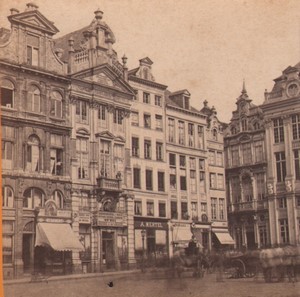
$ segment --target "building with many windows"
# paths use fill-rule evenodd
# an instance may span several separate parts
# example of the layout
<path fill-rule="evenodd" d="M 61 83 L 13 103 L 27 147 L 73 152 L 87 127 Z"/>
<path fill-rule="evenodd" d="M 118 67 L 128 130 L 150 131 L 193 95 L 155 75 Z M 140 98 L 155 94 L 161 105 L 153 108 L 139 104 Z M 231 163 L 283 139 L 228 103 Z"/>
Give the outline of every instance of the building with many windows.
<path fill-rule="evenodd" d="M 230 227 L 230 231 L 235 241 L 235 247 L 241 249 L 245 247 L 251 249 L 258 247 L 265 247 L 270 243 L 269 230 L 269 226 L 268 203 L 266 199 L 266 169 L 267 165 L 265 136 L 264 125 L 264 117 L 261 108 L 253 104 L 251 99 L 249 98 L 244 84 L 241 94 L 237 99 L 236 103 L 237 109 L 232 113 L 232 118 L 226 130 L 225 135 L 224 144 L 226 159 L 226 179 L 228 210 L 228 219 Z"/>
<path fill-rule="evenodd" d="M 300 65 L 299 63 L 293 67 L 290 66 L 283 71 L 281 76 L 274 80 L 274 86 L 271 92 L 265 92 L 265 100 L 261 107 L 263 111 L 265 120 L 265 125 L 266 157 L 268 161 L 267 172 L 267 196 L 269 211 L 270 231 L 269 233 L 271 245 L 294 244 L 300 244 L 300 157 L 300 82 L 299 78 L 300 74 Z"/>
<path fill-rule="evenodd" d="M 128 72 L 128 79 L 129 83 L 136 93 L 135 99 L 132 103 L 131 110 L 131 158 L 133 185 L 134 205 L 135 247 L 135 258 L 140 263 L 144 250 L 149 264 L 157 264 L 167 258 L 169 253 L 168 246 L 168 189 L 166 182 L 167 169 L 166 164 L 165 119 L 165 98 L 164 94 L 167 86 L 156 82 L 152 72 L 152 61 L 147 57 L 140 60 L 139 67 L 133 69 Z"/>

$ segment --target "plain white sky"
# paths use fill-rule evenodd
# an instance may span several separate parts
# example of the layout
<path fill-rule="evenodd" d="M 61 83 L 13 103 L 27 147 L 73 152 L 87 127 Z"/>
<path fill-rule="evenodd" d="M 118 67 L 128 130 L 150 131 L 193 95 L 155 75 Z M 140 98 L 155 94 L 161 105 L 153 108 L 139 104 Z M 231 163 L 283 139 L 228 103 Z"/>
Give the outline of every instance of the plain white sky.
<path fill-rule="evenodd" d="M 112 29 L 117 39 L 114 47 L 120 58 L 125 54 L 128 58 L 128 65 L 130 69 L 138 66 L 138 60 L 147 56 L 153 60 L 153 72 L 157 82 L 168 85 L 170 90 L 188 89 L 192 95 L 192 104 L 198 109 L 202 108 L 204 99 L 208 100 L 210 106 L 215 105 L 220 120 L 228 122 L 235 107 L 236 98 L 240 95 L 243 79 L 245 79 L 248 94 L 255 104 L 262 104 L 265 89 L 271 90 L 274 78 L 278 77 L 287 66 L 297 64 L 300 59 L 300 1 L 296 0 L 161 0 L 46 0 L 35 0 L 40 12 L 60 30 L 57 37 L 90 24 L 94 16 L 94 11 L 99 7 L 104 13 L 104 20 Z M 7 17 L 10 13 L 9 9 L 13 7 L 23 12 L 29 0 L 0 0 L 0 26 L 9 28 Z"/>

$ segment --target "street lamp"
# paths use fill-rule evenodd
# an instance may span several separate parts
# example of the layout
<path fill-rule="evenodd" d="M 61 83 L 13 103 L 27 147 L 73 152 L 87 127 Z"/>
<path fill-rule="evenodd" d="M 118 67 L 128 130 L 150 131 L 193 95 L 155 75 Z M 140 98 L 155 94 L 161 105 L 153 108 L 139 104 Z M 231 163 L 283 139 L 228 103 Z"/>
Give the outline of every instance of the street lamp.
<path fill-rule="evenodd" d="M 146 230 L 142 229 L 144 230 L 141 230 L 142 240 L 142 272 L 145 272 L 144 261 L 145 246 L 144 243 L 146 234 Z"/>

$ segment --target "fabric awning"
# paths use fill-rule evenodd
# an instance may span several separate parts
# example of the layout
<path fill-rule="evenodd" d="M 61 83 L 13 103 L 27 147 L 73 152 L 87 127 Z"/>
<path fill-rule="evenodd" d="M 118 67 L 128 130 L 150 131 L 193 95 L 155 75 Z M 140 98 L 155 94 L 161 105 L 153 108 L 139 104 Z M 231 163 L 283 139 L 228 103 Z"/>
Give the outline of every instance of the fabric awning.
<path fill-rule="evenodd" d="M 36 230 L 36 239 L 35 246 L 46 246 L 51 247 L 55 250 L 60 251 L 83 251 L 84 249 L 83 245 L 80 242 L 74 233 L 70 225 L 65 223 L 61 224 L 55 223 L 38 223 Z"/>
<path fill-rule="evenodd" d="M 192 234 L 190 230 L 190 227 L 175 227 L 173 230 L 173 238 L 174 242 L 189 242 L 191 239 L 192 238 Z"/>
<path fill-rule="evenodd" d="M 235 244 L 235 242 L 231 236 L 227 231 L 215 231 L 213 230 L 214 233 L 217 237 L 221 244 L 227 244 L 231 245 Z"/>

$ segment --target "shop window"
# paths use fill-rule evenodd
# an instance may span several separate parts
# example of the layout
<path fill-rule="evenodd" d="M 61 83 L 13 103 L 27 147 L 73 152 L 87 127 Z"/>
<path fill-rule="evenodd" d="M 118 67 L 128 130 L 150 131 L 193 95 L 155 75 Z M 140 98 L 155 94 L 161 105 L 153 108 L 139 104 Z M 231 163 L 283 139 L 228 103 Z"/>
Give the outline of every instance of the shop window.
<path fill-rule="evenodd" d="M 37 188 L 29 188 L 31 189 L 27 189 L 24 193 L 23 204 L 23 208 L 26 208 L 33 209 L 37 207 L 44 207 L 45 199 L 44 193 L 39 189 Z"/>
<path fill-rule="evenodd" d="M 90 225 L 80 224 L 79 227 L 79 239 L 82 244 L 84 247 L 84 251 L 81 251 L 80 254 L 80 259 L 83 261 L 90 261 L 91 259 L 91 229 Z"/>
<path fill-rule="evenodd" d="M 27 147 L 27 161 L 26 170 L 29 171 L 34 172 L 38 172 L 40 169 L 40 141 L 38 137 L 34 135 L 31 135 L 28 140 Z"/>
<path fill-rule="evenodd" d="M 1 106 L 4 107 L 10 108 L 14 108 L 14 97 L 15 89 L 13 83 L 8 80 L 4 79 L 1 83 L 1 97 L 0 95 L 1 102 Z"/>
<path fill-rule="evenodd" d="M 2 189 L 2 206 L 4 207 L 13 208 L 14 206 L 14 195 L 13 191 L 10 187 L 6 186 L 5 185 Z"/>

